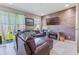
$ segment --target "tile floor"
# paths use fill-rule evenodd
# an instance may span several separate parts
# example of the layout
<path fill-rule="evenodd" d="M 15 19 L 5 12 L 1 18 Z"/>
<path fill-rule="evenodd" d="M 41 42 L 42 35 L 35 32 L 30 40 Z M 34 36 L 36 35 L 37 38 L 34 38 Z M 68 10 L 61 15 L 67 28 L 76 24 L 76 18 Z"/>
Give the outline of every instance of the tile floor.
<path fill-rule="evenodd" d="M 67 40 L 64 42 L 59 41 L 55 40 L 54 41 L 53 47 L 50 53 L 52 55 L 69 55 L 73 54 L 71 55 L 76 54 L 76 50 L 77 52 L 76 48 L 77 49 L 76 47 L 76 43 L 72 41 Z M 11 43 L 0 45 L 0 55 L 16 55 L 16 53 L 14 47 L 14 42 Z"/>
<path fill-rule="evenodd" d="M 62 42 L 60 41 L 54 40 L 53 48 L 52 49 L 50 53 L 52 55 L 72 55 L 77 54 L 77 49 L 76 42 L 67 40 L 64 41 L 66 42 Z"/>
<path fill-rule="evenodd" d="M 16 53 L 14 47 L 14 42 L 9 43 L 0 45 L 0 55 L 16 55 Z"/>

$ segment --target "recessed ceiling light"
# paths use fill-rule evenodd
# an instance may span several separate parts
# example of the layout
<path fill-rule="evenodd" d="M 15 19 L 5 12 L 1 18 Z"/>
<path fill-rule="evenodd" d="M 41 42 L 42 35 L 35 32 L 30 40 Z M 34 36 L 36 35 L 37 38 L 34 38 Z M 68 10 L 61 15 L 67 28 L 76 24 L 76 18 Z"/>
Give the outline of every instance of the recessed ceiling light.
<path fill-rule="evenodd" d="M 13 5 L 13 3 L 8 3 L 9 5 Z"/>
<path fill-rule="evenodd" d="M 69 4 L 66 4 L 65 7 L 69 7 Z"/>

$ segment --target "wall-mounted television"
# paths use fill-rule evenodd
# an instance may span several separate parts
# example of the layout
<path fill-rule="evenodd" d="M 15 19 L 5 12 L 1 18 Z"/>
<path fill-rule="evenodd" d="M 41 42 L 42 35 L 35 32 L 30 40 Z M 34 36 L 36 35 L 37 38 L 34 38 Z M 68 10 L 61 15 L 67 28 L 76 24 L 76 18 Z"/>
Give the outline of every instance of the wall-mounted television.
<path fill-rule="evenodd" d="M 47 25 L 59 25 L 60 24 L 60 20 L 59 17 L 55 17 L 51 18 L 47 18 L 46 21 Z"/>
<path fill-rule="evenodd" d="M 33 26 L 34 24 L 34 19 L 30 18 L 25 18 L 25 22 L 26 26 Z"/>

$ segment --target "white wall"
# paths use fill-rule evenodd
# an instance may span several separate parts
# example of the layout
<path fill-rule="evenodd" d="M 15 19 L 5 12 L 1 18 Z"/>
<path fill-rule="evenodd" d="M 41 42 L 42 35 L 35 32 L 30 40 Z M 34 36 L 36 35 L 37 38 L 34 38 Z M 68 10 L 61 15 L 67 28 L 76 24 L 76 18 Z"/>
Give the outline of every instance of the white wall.
<path fill-rule="evenodd" d="M 76 34 L 77 46 L 77 51 L 79 54 L 79 4 L 77 4 L 76 8 L 77 6 L 76 11 Z"/>

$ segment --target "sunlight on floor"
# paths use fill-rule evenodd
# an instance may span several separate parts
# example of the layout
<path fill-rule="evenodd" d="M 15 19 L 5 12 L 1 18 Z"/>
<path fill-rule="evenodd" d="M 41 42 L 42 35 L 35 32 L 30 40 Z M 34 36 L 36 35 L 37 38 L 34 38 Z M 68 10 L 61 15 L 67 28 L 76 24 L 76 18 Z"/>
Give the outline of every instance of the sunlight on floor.
<path fill-rule="evenodd" d="M 0 55 L 16 55 L 16 53 L 14 47 L 14 42 L 10 43 L 0 45 Z"/>

